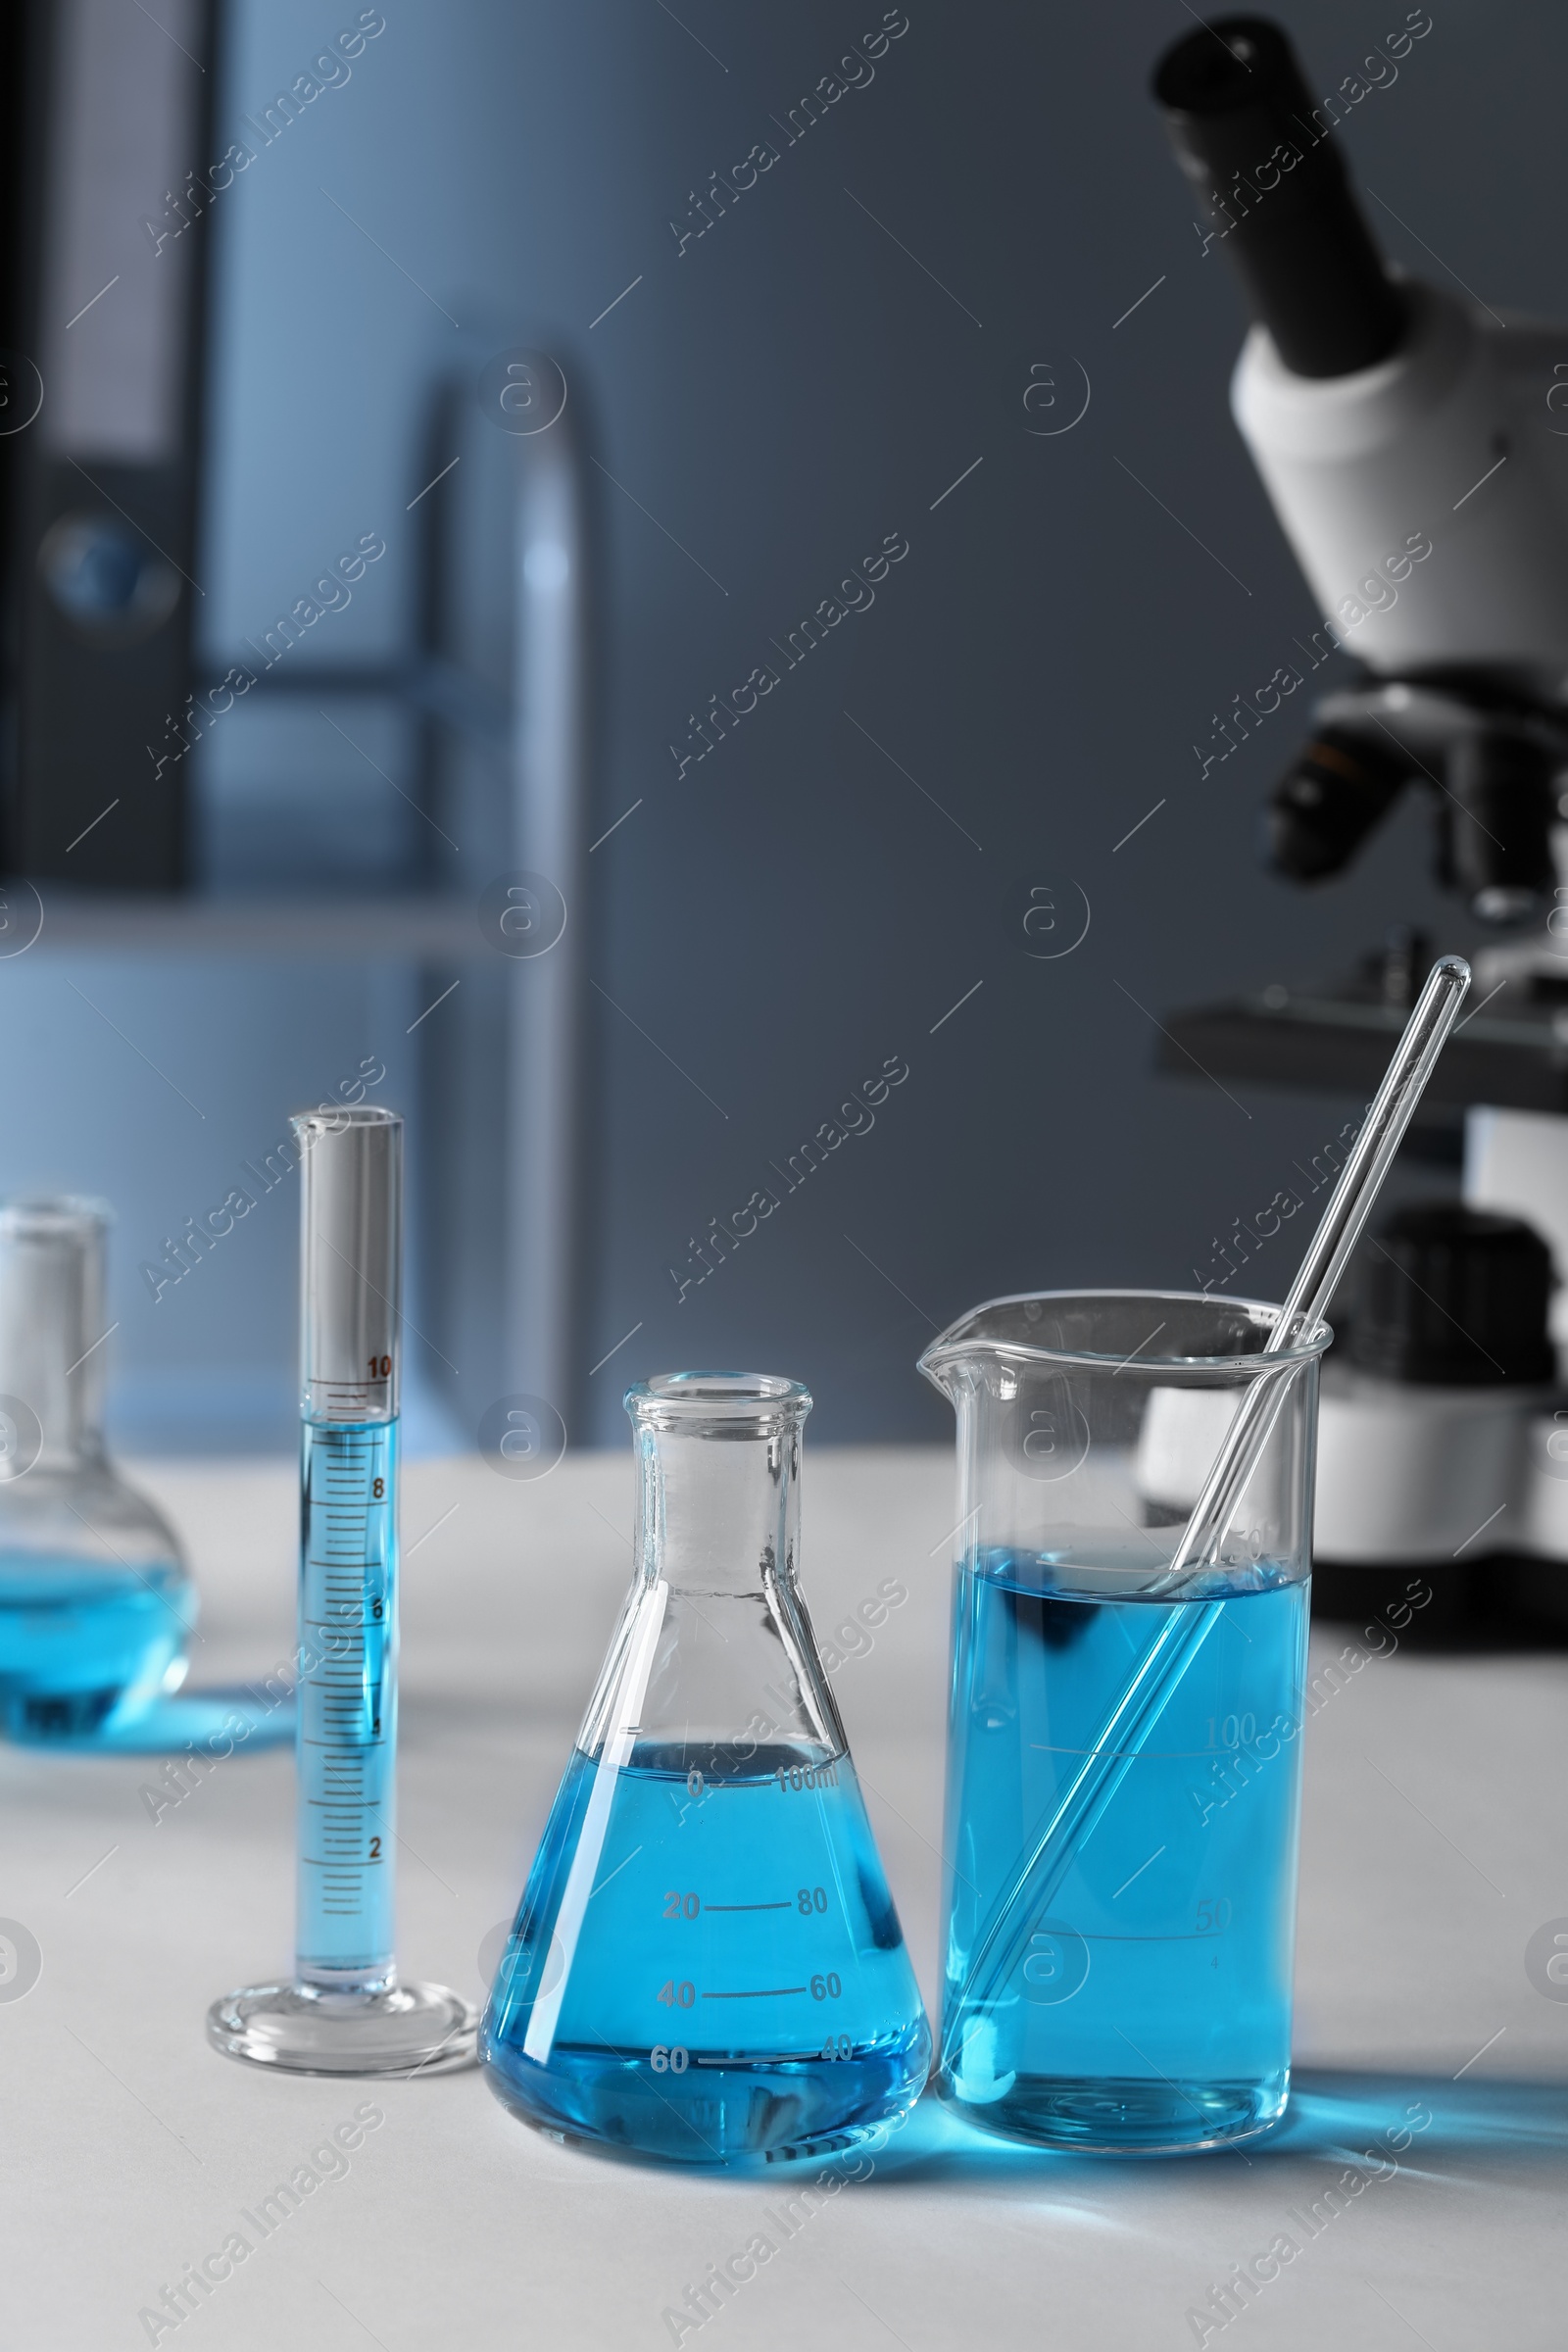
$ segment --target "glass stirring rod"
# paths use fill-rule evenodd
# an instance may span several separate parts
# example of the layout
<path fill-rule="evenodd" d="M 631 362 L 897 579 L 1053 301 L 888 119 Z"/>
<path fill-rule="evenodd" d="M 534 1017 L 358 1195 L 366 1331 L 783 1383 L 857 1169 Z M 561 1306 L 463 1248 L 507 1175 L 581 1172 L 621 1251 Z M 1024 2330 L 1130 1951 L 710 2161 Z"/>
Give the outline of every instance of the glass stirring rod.
<path fill-rule="evenodd" d="M 474 2062 L 475 2010 L 447 1987 L 399 1980 L 394 1945 L 397 1689 L 397 1468 L 400 1358 L 402 1117 L 365 1104 L 296 1117 L 302 1191 L 302 1531 L 299 1601 L 297 1940 L 295 1980 L 242 1990 L 213 2004 L 208 2036 L 223 2054 L 292 2072 L 354 2075 L 450 2071 Z"/>
<path fill-rule="evenodd" d="M 941 2063 L 955 2069 L 960 2030 L 968 2018 L 1002 1996 L 1034 1923 L 1044 1918 L 1079 1848 L 1091 1835 L 1226 1604 L 1214 1599 L 1172 1614 L 1146 1653 L 1010 1881 L 975 1941 L 963 2001 L 953 2003 Z M 1263 1352 L 1281 1354 L 1294 1335 L 1320 1323 L 1454 1025 L 1472 977 L 1469 964 L 1459 956 L 1440 956 L 1423 986 Z M 1145 1596 L 1179 1597 L 1217 1553 L 1273 1424 L 1283 1391 L 1260 1382 L 1248 1392 L 1221 1444 L 1168 1566 L 1145 1585 Z"/>

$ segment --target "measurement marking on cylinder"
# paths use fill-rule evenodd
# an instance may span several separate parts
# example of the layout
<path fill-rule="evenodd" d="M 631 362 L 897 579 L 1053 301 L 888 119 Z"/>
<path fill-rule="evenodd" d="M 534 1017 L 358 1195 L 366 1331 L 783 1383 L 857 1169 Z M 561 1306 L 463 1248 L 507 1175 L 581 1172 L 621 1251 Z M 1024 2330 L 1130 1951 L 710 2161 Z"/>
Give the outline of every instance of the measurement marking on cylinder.
<path fill-rule="evenodd" d="M 785 1910 L 793 1908 L 793 1904 L 787 1901 L 742 1904 L 720 1904 L 706 1902 L 703 1907 L 705 1911 L 729 1913 Z"/>
<path fill-rule="evenodd" d="M 334 1936 L 356 1920 L 376 1947 L 389 1946 L 389 1923 L 382 1917 L 389 1879 L 387 1770 L 393 1750 L 389 1647 L 396 1565 L 390 1488 L 395 1464 L 395 1439 L 390 1423 L 370 1433 L 310 1425 L 302 1618 L 318 1656 L 300 1678 L 301 1758 L 309 1756 L 308 1785 L 300 1790 L 303 1846 L 298 1860 L 318 1917 Z"/>

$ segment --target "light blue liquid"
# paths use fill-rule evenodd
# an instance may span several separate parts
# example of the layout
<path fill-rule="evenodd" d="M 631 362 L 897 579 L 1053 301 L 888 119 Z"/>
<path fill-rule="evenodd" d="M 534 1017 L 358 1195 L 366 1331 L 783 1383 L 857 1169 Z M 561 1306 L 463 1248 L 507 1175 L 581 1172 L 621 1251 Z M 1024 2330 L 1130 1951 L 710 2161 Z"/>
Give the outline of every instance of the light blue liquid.
<path fill-rule="evenodd" d="M 514 2112 L 552 2132 L 645 2154 L 697 2164 L 818 2154 L 909 2108 L 926 2081 L 930 2032 L 850 1759 L 784 1745 L 749 1750 L 743 1771 L 725 1747 L 641 1743 L 618 1773 L 576 1750 L 559 1791 L 481 2026 L 480 2052 L 493 2089 Z"/>
<path fill-rule="evenodd" d="M 374 1979 L 390 1970 L 394 1953 L 393 1889 L 396 1721 L 396 1424 L 306 1424 L 303 1428 L 303 1485 L 297 1753 L 299 1808 L 296 1956 L 301 1976 L 332 1984 L 342 1975 Z"/>
<path fill-rule="evenodd" d="M 99 1732 L 122 1706 L 132 1712 L 162 1691 L 171 1670 L 183 1657 L 197 1611 L 194 1585 L 173 1562 L 155 1562 L 137 1570 L 86 1556 L 0 1551 L 0 1724 L 12 1740 L 35 1742 L 81 1740 Z"/>
<path fill-rule="evenodd" d="M 1056 1589 L 1073 1574 L 1034 1557 L 997 1550 L 957 1575 L 949 1747 L 947 1940 L 941 2094 L 986 2130 L 1044 2144 L 1147 2152 L 1221 2143 L 1261 2129 L 1282 2114 L 1288 2093 L 1302 1704 L 1308 1590 L 1264 1567 L 1207 1583 L 1200 1601 L 1088 1600 Z M 985 2006 L 969 1999 L 969 1964 L 989 1920 L 1160 1629 L 1173 1613 L 1218 1599 L 1225 1604 L 1024 1945 L 1012 1975 Z"/>

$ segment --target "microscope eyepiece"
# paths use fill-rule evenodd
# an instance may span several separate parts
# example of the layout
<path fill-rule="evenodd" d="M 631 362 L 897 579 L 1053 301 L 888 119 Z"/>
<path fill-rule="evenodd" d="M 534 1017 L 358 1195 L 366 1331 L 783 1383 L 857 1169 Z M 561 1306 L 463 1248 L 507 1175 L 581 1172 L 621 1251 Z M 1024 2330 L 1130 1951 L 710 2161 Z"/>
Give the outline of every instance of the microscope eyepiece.
<path fill-rule="evenodd" d="M 1300 377 L 1327 378 L 1359 371 L 1390 356 L 1402 340 L 1406 314 L 1352 194 L 1325 111 L 1315 107 L 1291 44 L 1279 26 L 1259 16 L 1217 19 L 1182 38 L 1163 57 L 1153 76 L 1153 94 L 1164 113 L 1178 163 L 1195 187 L 1200 210 L 1235 261 L 1253 318 L 1267 329 L 1286 367 Z"/>

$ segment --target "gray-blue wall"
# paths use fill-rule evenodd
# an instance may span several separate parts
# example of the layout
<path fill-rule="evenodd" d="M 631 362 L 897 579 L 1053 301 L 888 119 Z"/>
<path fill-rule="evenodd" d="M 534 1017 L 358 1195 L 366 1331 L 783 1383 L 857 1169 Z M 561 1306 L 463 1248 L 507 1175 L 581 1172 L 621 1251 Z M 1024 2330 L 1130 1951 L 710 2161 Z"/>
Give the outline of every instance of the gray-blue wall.
<path fill-rule="evenodd" d="M 559 6 L 386 4 L 386 29 L 217 203 L 217 351 L 204 630 L 213 657 L 228 661 L 362 532 L 384 534 L 389 553 L 298 661 L 394 653 L 413 600 L 417 435 L 430 385 L 466 352 L 526 337 L 558 351 L 590 429 L 603 578 L 596 797 L 591 866 L 590 1121 L 580 1393 L 563 1402 L 579 1442 L 619 1442 L 623 1381 L 652 1368 L 731 1362 L 792 1371 L 817 1392 L 819 1440 L 938 1435 L 947 1415 L 910 1368 L 934 1328 L 993 1292 L 1077 1282 L 1191 1284 L 1217 1231 L 1265 1202 L 1351 1106 L 1152 1076 L 1155 1015 L 1240 984 L 1329 971 L 1401 918 L 1471 936 L 1427 883 L 1428 840 L 1411 809 L 1342 887 L 1309 897 L 1258 875 L 1255 814 L 1306 697 L 1201 777 L 1214 712 L 1293 660 L 1316 618 L 1227 416 L 1241 313 L 1221 253 L 1202 251 L 1146 91 L 1151 60 L 1192 18 L 1153 0 L 1098 8 L 910 5 L 908 27 L 809 130 L 790 138 L 790 111 L 883 16 L 880 7 Z M 0 969 L 13 1051 L 0 1182 L 72 1181 L 117 1198 L 120 1391 L 137 1426 L 166 1441 L 287 1412 L 293 1210 L 253 1226 L 155 1310 L 134 1262 L 307 1098 L 375 1052 L 416 1117 L 406 973 L 307 972 L 24 959 Z M 1341 134 L 1392 255 L 1504 306 L 1568 313 L 1556 181 L 1568 20 L 1544 6 L 1450 5 Z M 205 856 L 224 880 L 260 873 L 271 819 L 333 820 L 388 875 L 412 855 L 407 811 L 309 711 L 234 727 L 203 770 Z M 236 122 L 296 78 L 355 8 L 242 0 L 219 115 Z M 1283 7 L 1316 85 L 1333 88 L 1406 13 L 1336 4 Z M 908 1075 L 794 1193 L 772 1172 L 891 1056 Z M 908 551 L 793 669 L 776 647 L 893 533 Z M 689 715 L 770 662 L 779 684 L 700 762 Z M 780 1205 L 700 1285 L 689 1244 L 766 1187 Z M 699 239 L 692 198 L 762 141 L 778 161 Z M 1022 913 L 1033 887 L 1053 888 L 1066 937 L 1091 910 L 1083 943 L 1056 962 L 1025 955 Z M 202 1125 L 72 991 L 74 981 L 204 1109 Z M 410 747 L 367 712 L 362 743 L 402 783 Z M 1024 407 L 1031 369 L 1050 368 L 1059 408 Z M 1255 1285 L 1277 1297 L 1291 1269 L 1261 1259 Z"/>

